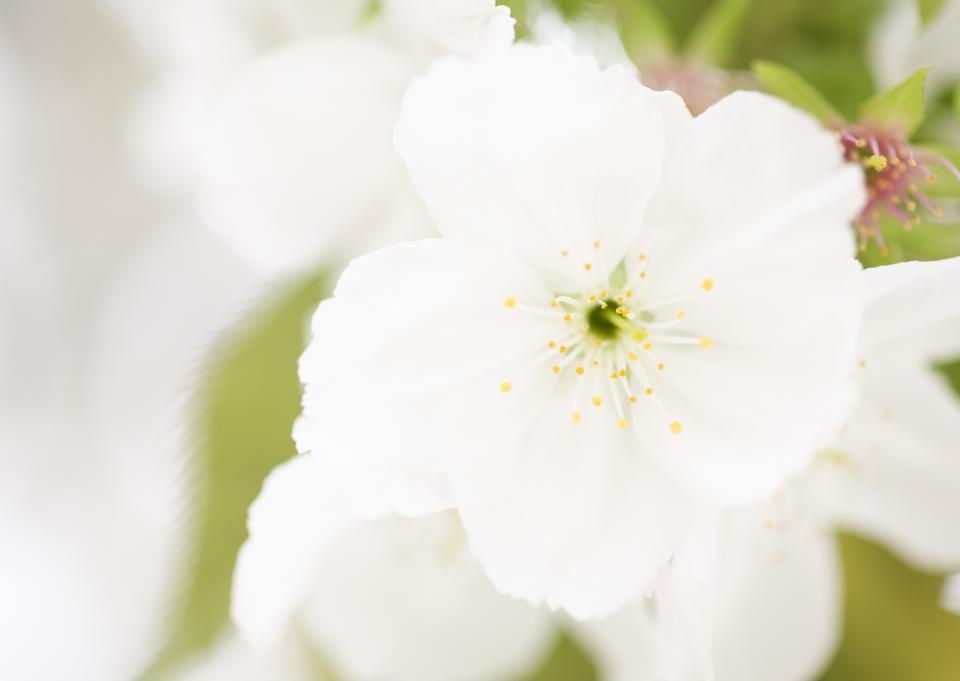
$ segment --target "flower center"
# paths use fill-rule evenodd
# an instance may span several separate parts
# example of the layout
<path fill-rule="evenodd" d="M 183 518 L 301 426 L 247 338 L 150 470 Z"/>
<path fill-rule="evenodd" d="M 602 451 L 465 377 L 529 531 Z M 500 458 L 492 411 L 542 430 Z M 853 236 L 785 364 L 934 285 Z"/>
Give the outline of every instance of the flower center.
<path fill-rule="evenodd" d="M 901 135 L 889 130 L 883 130 L 861 124 L 852 124 L 837 131 L 847 159 L 862 166 L 866 175 L 868 202 L 854 221 L 854 226 L 859 234 L 861 250 L 865 250 L 870 239 L 874 238 L 886 256 L 887 252 L 880 226 L 881 213 L 885 211 L 892 216 L 907 230 L 922 220 L 919 212 L 921 208 L 939 217 L 944 212 L 930 200 L 921 189 L 922 184 L 934 182 L 936 178 L 930 167 L 939 166 L 960 180 L 960 171 L 948 160 L 935 154 L 914 150 Z"/>
<path fill-rule="evenodd" d="M 558 322 L 555 337 L 546 340 L 546 349 L 530 361 L 550 371 L 559 380 L 574 380 L 571 416 L 573 423 L 580 423 L 590 413 L 612 406 L 614 423 L 623 430 L 631 423 L 629 416 L 631 410 L 642 407 L 641 398 L 657 411 L 673 433 L 678 434 L 684 430 L 682 424 L 671 415 L 658 396 L 660 387 L 668 381 L 669 370 L 662 349 L 684 345 L 689 350 L 712 348 L 713 340 L 692 332 L 684 304 L 711 292 L 714 287 L 714 279 L 707 277 L 694 289 L 666 297 L 651 295 L 646 290 L 650 280 L 646 267 L 646 255 L 639 254 L 640 265 L 632 273 L 627 263 L 620 263 L 622 285 L 611 286 L 609 282 L 578 293 L 557 295 L 546 309 L 528 305 L 510 295 L 503 303 L 518 312 L 547 317 Z M 513 382 L 505 381 L 500 384 L 501 393 L 511 393 L 514 387 Z M 683 356 L 674 352 L 675 359 Z"/>

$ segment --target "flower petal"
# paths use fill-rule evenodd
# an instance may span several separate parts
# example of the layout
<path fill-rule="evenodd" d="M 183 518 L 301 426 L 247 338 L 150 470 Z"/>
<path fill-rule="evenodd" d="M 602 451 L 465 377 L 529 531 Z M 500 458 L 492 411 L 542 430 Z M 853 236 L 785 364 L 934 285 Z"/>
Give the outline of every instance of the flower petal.
<path fill-rule="evenodd" d="M 258 649 L 267 649 L 277 639 L 314 584 L 317 571 L 334 542 L 356 524 L 357 520 L 338 492 L 323 458 L 315 454 L 298 456 L 275 469 L 266 480 L 260 495 L 250 508 L 248 526 L 250 536 L 238 555 L 234 576 L 231 610 L 232 619 L 248 643 Z"/>
<path fill-rule="evenodd" d="M 356 680 L 391 679 L 398 681 L 484 681 L 521 676 L 540 660 L 552 637 L 552 622 L 546 613 L 497 593 L 467 549 L 465 535 L 455 514 L 445 513 L 410 519 L 393 518 L 367 523 L 340 542 L 316 575 L 316 587 L 302 614 L 308 633 L 327 656 L 338 675 Z"/>
<path fill-rule="evenodd" d="M 323 452 L 328 443 L 339 443 L 354 457 L 399 471 L 442 472 L 504 455 L 546 402 L 555 383 L 547 355 L 551 338 L 562 344 L 563 320 L 529 312 L 525 304 L 548 310 L 552 296 L 529 267 L 511 254 L 454 239 L 416 241 L 391 247 L 355 260 L 342 275 L 334 297 L 321 304 L 313 320 L 313 340 L 301 360 L 300 373 L 306 387 L 303 418 L 314 423 L 323 443 L 300 437 L 299 447 Z"/>
<path fill-rule="evenodd" d="M 578 619 L 607 615 L 648 586 L 681 541 L 687 519 L 686 499 L 671 480 L 637 450 L 632 432 L 618 429 L 599 413 L 584 413 L 581 422 L 575 424 L 567 408 L 575 404 L 572 391 L 555 397 L 505 463 L 452 474 L 451 483 L 473 550 L 499 589 L 537 604 L 543 601 L 553 609 L 562 608 Z"/>
<path fill-rule="evenodd" d="M 198 201 L 209 224 L 252 261 L 270 270 L 308 268 L 325 259 L 356 252 L 366 243 L 377 243 L 375 231 L 386 222 L 393 206 L 413 189 L 391 145 L 392 128 L 406 82 L 412 74 L 395 53 L 374 40 L 354 37 L 298 42 L 256 60 L 241 73 L 216 106 L 203 151 L 203 172 Z M 411 237 L 429 234 L 428 227 L 412 225 Z"/>
<path fill-rule="evenodd" d="M 553 279 L 549 282 L 560 290 L 607 275 L 618 264 L 633 239 L 659 175 L 663 149 L 661 117 L 650 93 L 618 66 L 602 71 L 592 59 L 576 56 L 556 48 L 521 46 L 492 53 L 469 63 L 455 58 L 438 63 L 428 75 L 414 82 L 408 91 L 394 141 L 442 234 L 480 239 L 511 248 Z"/>

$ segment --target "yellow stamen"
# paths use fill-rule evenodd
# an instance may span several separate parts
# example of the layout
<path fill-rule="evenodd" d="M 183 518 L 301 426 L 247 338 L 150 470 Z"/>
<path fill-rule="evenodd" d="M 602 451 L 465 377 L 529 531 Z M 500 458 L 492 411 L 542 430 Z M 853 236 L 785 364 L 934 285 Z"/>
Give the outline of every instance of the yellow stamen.
<path fill-rule="evenodd" d="M 670 424 L 670 430 L 675 434 L 680 434 L 683 429 L 683 425 L 679 421 L 675 421 Z"/>
<path fill-rule="evenodd" d="M 714 285 L 714 282 L 712 278 L 706 278 L 702 283 L 702 287 L 704 291 L 711 291 Z"/>
<path fill-rule="evenodd" d="M 571 416 L 572 420 L 574 423 L 578 423 L 581 421 L 582 417 L 581 412 L 577 410 L 573 411 Z"/>
<path fill-rule="evenodd" d="M 707 337 L 701 338 L 699 343 L 702 348 L 707 349 L 711 348 L 715 342 L 711 338 Z"/>
<path fill-rule="evenodd" d="M 500 384 L 500 391 L 503 393 L 509 393 L 512 389 L 512 383 L 508 382 L 504 382 Z"/>
<path fill-rule="evenodd" d="M 516 307 L 517 301 L 514 296 L 510 296 L 504 300 L 505 307 L 512 308 Z"/>
<path fill-rule="evenodd" d="M 592 402 L 595 407 L 600 407 L 602 404 L 602 400 L 601 396 L 597 395 L 593 395 Z"/>

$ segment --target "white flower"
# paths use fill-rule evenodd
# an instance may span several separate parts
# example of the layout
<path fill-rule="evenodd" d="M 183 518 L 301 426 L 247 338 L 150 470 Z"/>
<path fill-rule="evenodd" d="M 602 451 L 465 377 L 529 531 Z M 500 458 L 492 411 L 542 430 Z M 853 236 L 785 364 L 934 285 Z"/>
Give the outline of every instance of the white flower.
<path fill-rule="evenodd" d="M 368 4 L 353 0 L 180 0 L 144 10 L 141 0 L 112 0 L 145 38 L 162 66 L 157 85 L 145 96 L 131 141 L 163 186 L 194 198 L 207 223 L 248 260 L 271 273 L 314 268 L 397 240 L 431 235 L 430 223 L 392 146 L 392 132 L 406 85 L 440 55 L 470 53 L 507 45 L 513 40 L 513 18 L 493 0 L 389 0 L 370 18 L 363 18 Z"/>
<path fill-rule="evenodd" d="M 869 53 L 873 70 L 881 89 L 892 87 L 923 67 L 933 65 L 928 77 L 927 92 L 931 99 L 939 96 L 945 86 L 955 85 L 960 79 L 960 46 L 956 39 L 957 28 L 960 23 L 960 0 L 947 0 L 939 14 L 930 25 L 921 28 L 917 3 L 911 0 L 900 0 L 894 4 L 878 24 L 869 42 Z"/>
<path fill-rule="evenodd" d="M 941 601 L 942 607 L 947 610 L 956 614 L 960 615 L 960 572 L 947 579 L 944 585 Z"/>
<path fill-rule="evenodd" d="M 606 681 L 656 677 L 654 672 L 706 651 L 716 681 L 804 680 L 814 678 L 828 662 L 839 640 L 842 578 L 831 531 L 838 526 L 864 533 L 889 545 L 921 568 L 944 570 L 960 565 L 960 540 L 954 520 L 960 516 L 960 463 L 955 454 L 960 435 L 960 405 L 943 378 L 931 371 L 931 362 L 960 355 L 960 304 L 939 294 L 960 286 L 960 258 L 930 263 L 907 263 L 864 271 L 867 304 L 861 348 L 863 363 L 857 371 L 862 400 L 832 447 L 822 452 L 811 469 L 793 480 L 769 501 L 741 509 L 724 511 L 716 520 L 716 537 L 696 538 L 702 555 L 679 564 L 693 573 L 678 589 L 687 600 L 680 604 L 674 590 L 658 590 L 656 613 L 641 601 L 605 622 L 584 625 L 582 634 L 608 670 Z M 689 647 L 681 651 L 653 643 L 672 636 L 684 640 Z M 698 579 L 709 597 L 690 602 L 689 593 L 698 594 Z M 628 645 L 636 637 L 644 638 L 644 646 Z M 677 611 L 685 618 L 677 630 Z"/>
<path fill-rule="evenodd" d="M 411 87 L 395 141 L 444 238 L 399 245 L 359 258 L 343 274 L 333 298 L 320 305 L 313 323 L 314 339 L 301 360 L 305 413 L 296 434 L 301 451 L 332 451 L 353 474 L 351 496 L 364 505 L 392 496 L 410 512 L 454 506 L 461 512 L 474 551 L 500 589 L 583 617 L 611 612 L 649 584 L 679 545 L 686 525 L 687 491 L 728 499 L 754 498 L 770 491 L 828 441 L 853 400 L 846 372 L 853 362 L 859 315 L 858 271 L 847 221 L 863 201 L 860 173 L 842 162 L 837 142 L 806 116 L 769 97 L 744 92 L 730 97 L 694 120 L 675 96 L 651 93 L 618 67 L 602 72 L 593 61 L 548 48 L 514 48 L 471 63 L 449 59 Z M 365 488 L 363 469 L 380 471 Z"/>
<path fill-rule="evenodd" d="M 376 681 L 387 678 L 403 681 L 484 681 L 521 674 L 539 661 L 551 639 L 552 623 L 547 614 L 497 593 L 467 549 L 463 532 L 454 512 L 445 512 L 412 519 L 398 517 L 363 521 L 349 509 L 324 456 L 304 454 L 276 469 L 266 481 L 263 492 L 251 508 L 249 522 L 250 537 L 238 557 L 233 590 L 232 615 L 242 634 L 257 648 L 270 647 L 294 617 L 337 673 L 350 681 Z"/>

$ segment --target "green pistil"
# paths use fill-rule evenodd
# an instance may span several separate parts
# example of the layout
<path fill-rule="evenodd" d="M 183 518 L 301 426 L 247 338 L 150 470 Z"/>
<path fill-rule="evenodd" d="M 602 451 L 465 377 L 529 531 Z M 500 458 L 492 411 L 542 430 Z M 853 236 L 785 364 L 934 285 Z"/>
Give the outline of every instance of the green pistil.
<path fill-rule="evenodd" d="M 649 333 L 645 328 L 636 325 L 615 311 L 618 306 L 615 301 L 609 300 L 603 305 L 598 304 L 591 308 L 586 317 L 590 334 L 597 338 L 607 340 L 615 338 L 621 331 L 627 333 L 635 341 L 642 341 L 649 337 Z"/>

